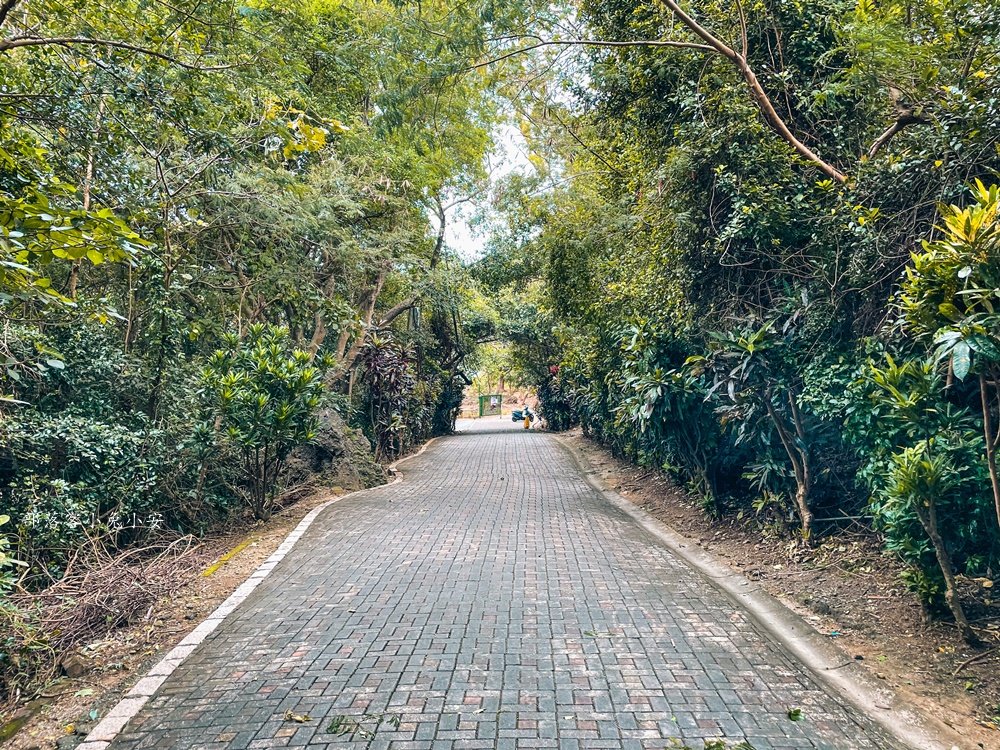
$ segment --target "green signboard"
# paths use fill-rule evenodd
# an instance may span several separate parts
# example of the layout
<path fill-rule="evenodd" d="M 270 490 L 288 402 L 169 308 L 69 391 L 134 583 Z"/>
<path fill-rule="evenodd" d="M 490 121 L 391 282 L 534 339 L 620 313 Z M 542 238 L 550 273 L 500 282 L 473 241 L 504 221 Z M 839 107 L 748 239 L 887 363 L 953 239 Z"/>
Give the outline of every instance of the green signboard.
<path fill-rule="evenodd" d="M 502 413 L 502 396 L 499 394 L 479 395 L 479 417 L 499 415 Z"/>

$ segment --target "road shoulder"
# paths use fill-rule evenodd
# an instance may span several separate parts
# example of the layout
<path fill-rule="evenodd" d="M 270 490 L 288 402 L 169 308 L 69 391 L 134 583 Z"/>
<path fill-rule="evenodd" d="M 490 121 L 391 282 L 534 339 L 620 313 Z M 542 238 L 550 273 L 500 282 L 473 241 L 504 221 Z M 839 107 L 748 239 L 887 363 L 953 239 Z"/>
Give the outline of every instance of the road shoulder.
<path fill-rule="evenodd" d="M 917 750 L 951 750 L 974 746 L 948 726 L 918 710 L 870 674 L 868 670 L 759 585 L 733 570 L 719 559 L 610 488 L 594 470 L 588 457 L 575 440 L 553 433 L 553 438 L 572 456 L 588 484 L 613 505 L 627 514 L 709 582 L 747 612 L 757 625 L 815 675 L 819 681 L 836 695 L 854 706 L 903 743 Z"/>

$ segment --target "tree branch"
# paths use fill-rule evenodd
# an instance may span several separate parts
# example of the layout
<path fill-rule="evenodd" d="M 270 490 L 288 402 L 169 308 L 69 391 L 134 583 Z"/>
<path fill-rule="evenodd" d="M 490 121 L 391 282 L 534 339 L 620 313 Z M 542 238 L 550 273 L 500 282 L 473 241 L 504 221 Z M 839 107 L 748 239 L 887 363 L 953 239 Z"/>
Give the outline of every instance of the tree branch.
<path fill-rule="evenodd" d="M 834 167 L 826 162 L 796 138 L 775 110 L 770 100 L 747 61 L 745 56 L 734 51 L 682 10 L 675 0 L 663 0 L 664 4 L 672 11 L 674 15 L 696 35 L 705 41 L 712 49 L 728 59 L 735 65 L 750 88 L 751 92 L 768 124 L 799 154 L 816 165 L 825 174 L 840 183 L 846 182 L 846 176 Z"/>
<path fill-rule="evenodd" d="M 378 328 L 383 328 L 387 326 L 396 318 L 403 313 L 415 307 L 417 301 L 417 297 L 413 296 L 399 303 L 388 310 L 384 316 L 380 320 L 377 325 Z"/>
<path fill-rule="evenodd" d="M 470 66 L 464 70 L 473 70 L 491 65 L 521 54 L 537 49 L 550 46 L 583 46 L 613 48 L 618 47 L 670 47 L 692 49 L 710 52 L 717 51 L 710 46 L 696 43 L 667 40 L 608 41 L 590 40 L 546 40 L 514 50 L 495 58 Z"/>
<path fill-rule="evenodd" d="M 0 5 L 0 27 L 2 27 L 10 13 L 18 4 L 21 0 L 4 0 Z"/>
<path fill-rule="evenodd" d="M 746 17 L 741 0 L 736 0 L 737 7 L 739 16 L 741 37 L 741 54 L 744 56 L 748 55 L 748 39 Z"/>
<path fill-rule="evenodd" d="M 160 59 L 186 69 L 201 71 L 216 71 L 232 69 L 247 64 L 242 63 L 214 66 L 202 66 L 185 62 L 171 56 L 146 48 L 119 41 L 81 37 L 38 38 L 32 37 L 21 37 L 12 39 L 0 40 L 0 53 L 17 48 L 35 46 L 48 46 L 52 45 L 69 46 L 76 44 L 117 48 L 127 50 Z"/>
<path fill-rule="evenodd" d="M 433 270 L 439 262 L 444 245 L 446 230 L 446 210 L 443 205 L 439 194 L 435 194 L 434 198 L 435 202 L 437 216 L 439 220 L 439 227 L 430 263 L 430 269 Z"/>
<path fill-rule="evenodd" d="M 893 124 L 874 141 L 867 154 L 868 159 L 874 158 L 882 148 L 886 145 L 900 132 L 909 125 L 918 124 L 922 124 L 930 122 L 930 118 L 922 114 L 918 111 L 906 111 L 897 117 Z"/>
<path fill-rule="evenodd" d="M 549 112 L 574 140 L 588 152 L 611 170 L 621 176 L 625 176 L 623 172 L 615 167 L 599 154 L 595 151 L 577 135 L 570 125 L 564 122 L 553 109 Z"/>
<path fill-rule="evenodd" d="M 729 47 L 682 10 L 675 0 L 663 0 L 664 4 L 690 31 L 703 40 L 706 44 L 665 40 L 609 41 L 581 40 L 556 40 L 540 41 L 466 68 L 472 70 L 490 65 L 529 51 L 547 46 L 568 45 L 599 47 L 676 47 L 718 53 L 734 64 L 747 84 L 766 122 L 801 156 L 814 164 L 827 176 L 840 183 L 846 182 L 847 176 L 822 159 L 795 136 L 778 114 L 745 57 L 746 48 L 741 55 Z M 740 3 L 742 35 L 745 21 Z"/>
<path fill-rule="evenodd" d="M 792 465 L 794 474 L 797 484 L 802 484 L 804 477 L 804 473 L 800 461 L 801 455 L 795 446 L 793 440 L 776 409 L 771 401 L 771 395 L 769 391 L 765 396 L 765 407 L 774 425 L 780 440 Z"/>

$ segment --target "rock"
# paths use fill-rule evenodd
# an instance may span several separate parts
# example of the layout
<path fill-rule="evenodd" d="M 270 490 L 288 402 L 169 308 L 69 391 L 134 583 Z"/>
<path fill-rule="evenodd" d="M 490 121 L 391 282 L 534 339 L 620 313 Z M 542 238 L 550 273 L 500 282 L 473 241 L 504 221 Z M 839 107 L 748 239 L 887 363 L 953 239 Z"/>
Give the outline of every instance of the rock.
<path fill-rule="evenodd" d="M 78 736 L 84 737 L 89 734 L 92 729 L 92 725 L 88 723 L 78 723 L 75 725 L 75 729 L 74 733 Z"/>
<path fill-rule="evenodd" d="M 810 605 L 812 610 L 818 614 L 826 616 L 830 616 L 834 613 L 834 609 L 825 601 L 815 601 Z"/>
<path fill-rule="evenodd" d="M 92 662 L 88 659 L 78 654 L 69 654 L 62 658 L 60 665 L 64 674 L 72 679 L 79 678 L 89 671 L 92 667 Z"/>
<path fill-rule="evenodd" d="M 369 442 L 360 432 L 347 426 L 339 413 L 332 409 L 322 409 L 318 415 L 319 425 L 312 443 L 297 447 L 289 456 L 283 478 L 284 485 L 290 487 L 315 479 L 327 487 L 338 487 L 353 491 L 386 483 L 386 470 L 374 460 Z"/>
<path fill-rule="evenodd" d="M 11 721 L 23 720 L 32 717 L 38 710 L 27 705 L 22 707 L 17 709 L 10 717 Z"/>
<path fill-rule="evenodd" d="M 83 740 L 83 738 L 75 734 L 73 735 L 67 735 L 59 738 L 56 743 L 56 747 L 60 750 L 71 750 L 79 745 Z"/>

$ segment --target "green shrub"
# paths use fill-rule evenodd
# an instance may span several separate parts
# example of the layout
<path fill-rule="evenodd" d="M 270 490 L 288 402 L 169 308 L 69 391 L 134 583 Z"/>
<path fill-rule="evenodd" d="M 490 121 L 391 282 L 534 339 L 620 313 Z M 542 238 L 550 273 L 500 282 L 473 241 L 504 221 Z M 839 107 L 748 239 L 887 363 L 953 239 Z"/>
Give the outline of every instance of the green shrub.
<path fill-rule="evenodd" d="M 865 477 L 872 489 L 871 507 L 885 536 L 887 549 L 896 553 L 914 570 L 907 578 L 929 611 L 947 602 L 959 623 L 964 619 L 953 580 L 955 571 L 993 558 L 995 534 L 987 466 L 982 459 L 983 440 L 971 408 L 949 402 L 936 363 L 912 359 L 899 363 L 888 355 L 883 366 L 871 365 L 866 381 L 870 389 L 871 409 L 876 418 L 866 451 Z"/>
<path fill-rule="evenodd" d="M 54 669 L 54 653 L 49 646 L 47 636 L 38 626 L 31 614 L 17 607 L 7 596 L 17 579 L 16 570 L 27 565 L 12 556 L 10 540 L 4 531 L 0 529 L 0 703 L 10 700 L 16 700 L 27 692 Z M 10 521 L 9 516 L 0 514 L 0 528 Z"/>
<path fill-rule="evenodd" d="M 316 415 L 324 393 L 323 374 L 333 363 L 324 357 L 313 361 L 307 352 L 292 348 L 287 329 L 259 324 L 250 327 L 244 340 L 228 335 L 225 349 L 216 351 L 210 358 L 200 377 L 198 394 L 202 404 L 203 421 L 198 429 L 204 448 L 202 462 L 207 461 L 213 446 L 232 448 L 239 461 L 239 489 L 257 519 L 266 520 L 272 514 L 278 477 L 292 448 L 313 439 L 317 425 Z"/>
<path fill-rule="evenodd" d="M 671 348 L 671 341 L 639 327 L 634 327 L 623 349 L 622 392 L 616 411 L 616 426 L 618 431 L 636 431 L 641 452 L 653 465 L 667 470 L 688 483 L 704 500 L 706 509 L 715 509 L 719 494 L 718 480 L 727 452 L 723 435 L 710 396 L 710 383 L 703 368 L 693 363 L 673 364 L 679 357 Z"/>
<path fill-rule="evenodd" d="M 134 414 L 131 424 L 108 422 L 92 417 L 61 413 L 52 416 L 29 409 L 6 421 L 6 442 L 15 468 L 2 493 L 7 496 L 7 508 L 19 533 L 19 553 L 29 564 L 59 568 L 67 552 L 82 542 L 88 532 L 112 528 L 122 545 L 137 540 L 151 523 L 162 525 L 161 503 L 157 491 L 166 458 L 163 431 L 151 429 L 143 416 Z"/>
<path fill-rule="evenodd" d="M 558 366 L 553 366 L 549 377 L 535 387 L 538 400 L 538 410 L 541 417 L 545 420 L 547 428 L 554 431 L 566 431 L 574 424 L 574 415 L 571 401 L 564 389 L 559 378 L 559 370 Z"/>

